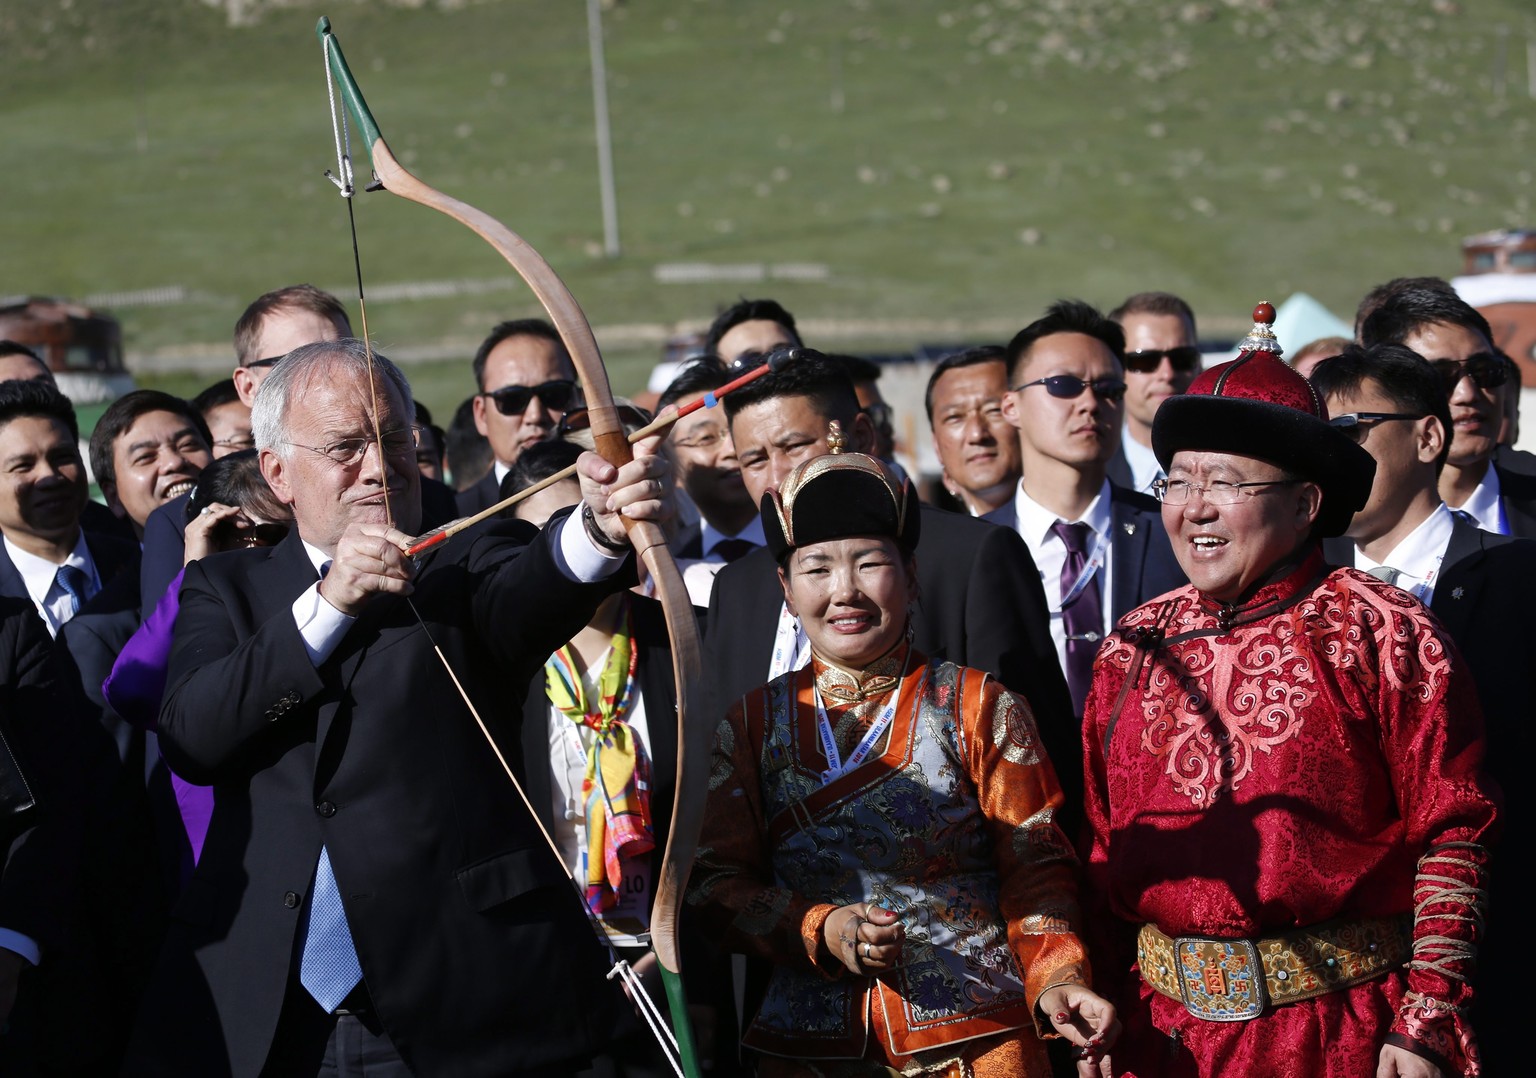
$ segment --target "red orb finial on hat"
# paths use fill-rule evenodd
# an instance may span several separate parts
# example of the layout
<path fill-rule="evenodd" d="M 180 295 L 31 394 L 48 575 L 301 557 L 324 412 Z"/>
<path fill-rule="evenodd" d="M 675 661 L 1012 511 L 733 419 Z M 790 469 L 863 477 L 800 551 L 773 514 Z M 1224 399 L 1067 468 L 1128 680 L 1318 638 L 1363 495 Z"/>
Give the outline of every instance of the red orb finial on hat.
<path fill-rule="evenodd" d="M 1255 322 L 1270 325 L 1274 323 L 1276 316 L 1275 308 L 1267 301 L 1262 301 L 1254 308 L 1252 317 Z"/>

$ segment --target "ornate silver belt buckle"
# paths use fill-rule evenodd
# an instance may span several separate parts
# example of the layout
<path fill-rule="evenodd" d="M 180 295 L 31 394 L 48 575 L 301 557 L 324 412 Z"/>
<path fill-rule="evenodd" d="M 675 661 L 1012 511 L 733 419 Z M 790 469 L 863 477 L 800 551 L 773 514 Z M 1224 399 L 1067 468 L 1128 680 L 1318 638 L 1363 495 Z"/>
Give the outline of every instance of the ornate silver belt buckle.
<path fill-rule="evenodd" d="M 1204 1020 L 1219 1022 L 1247 1021 L 1264 1012 L 1267 1000 L 1263 967 L 1255 942 L 1246 939 L 1224 940 L 1195 937 L 1179 937 L 1174 940 L 1175 963 L 1182 1001 L 1191 1014 Z"/>

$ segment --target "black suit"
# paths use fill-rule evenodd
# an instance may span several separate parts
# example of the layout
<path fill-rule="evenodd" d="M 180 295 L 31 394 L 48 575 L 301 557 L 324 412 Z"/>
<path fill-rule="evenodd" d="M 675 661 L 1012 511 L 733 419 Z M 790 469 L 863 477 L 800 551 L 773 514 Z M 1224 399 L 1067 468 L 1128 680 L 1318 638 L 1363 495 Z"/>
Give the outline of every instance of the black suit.
<path fill-rule="evenodd" d="M 1489 1074 L 1517 1073 L 1520 1032 L 1523 1028 L 1522 987 L 1527 980 L 1520 924 L 1527 900 L 1514 865 L 1533 834 L 1532 807 L 1527 766 L 1536 736 L 1536 637 L 1532 617 L 1536 607 L 1536 541 L 1491 533 L 1457 518 L 1431 596 L 1430 610 L 1440 619 L 1472 673 L 1485 718 L 1486 768 L 1504 791 L 1501 843 L 1494 855 L 1487 940 L 1480 946 L 1478 993 L 1473 1019 Z M 1354 565 L 1355 547 L 1347 538 L 1325 542 L 1325 555 L 1333 564 Z"/>
<path fill-rule="evenodd" d="M 1187 579 L 1174 554 L 1162 521 L 1159 504 L 1149 496 L 1125 489 L 1112 482 L 1110 486 L 1112 592 L 1110 604 L 1111 621 L 1117 621 L 1126 614 L 1154 598 L 1186 584 Z M 1016 531 L 1018 526 L 1014 499 L 1010 500 L 982 518 Z"/>
<path fill-rule="evenodd" d="M 122 590 L 129 582 L 121 582 L 114 586 L 114 579 L 125 572 L 130 576 L 137 571 L 139 562 L 138 543 L 114 535 L 84 531 L 86 544 L 102 586 L 101 591 L 82 608 L 82 612 L 95 609 L 104 609 L 102 604 L 110 603 L 112 609 L 121 609 Z M 25 582 L 2 544 L 0 544 L 0 595 L 31 601 Z"/>
<path fill-rule="evenodd" d="M 469 516 L 483 511 L 501 500 L 500 488 L 494 465 L 479 481 L 459 492 L 455 495 L 457 511 L 459 516 Z"/>
<path fill-rule="evenodd" d="M 1068 790 L 1074 773 L 1080 779 L 1078 733 L 1066 684 L 1051 641 L 1045 596 L 1028 550 L 1015 532 L 924 505 L 916 560 L 920 595 L 913 614 L 914 645 L 926 655 L 989 671 L 1030 703 L 1049 754 Z M 746 691 L 766 683 L 783 599 L 774 558 L 762 547 L 726 566 L 717 576 L 706 621 L 705 650 L 711 718 L 717 721 Z"/>
<path fill-rule="evenodd" d="M 702 544 L 702 521 L 694 521 L 676 533 L 668 545 L 676 559 L 702 559 L 704 555 Z"/>
<path fill-rule="evenodd" d="M 304 910 L 322 844 L 329 850 L 374 1011 L 399 1054 L 418 1074 L 501 1075 L 586 1055 L 605 1027 L 602 956 L 573 889 L 462 703 L 409 604 L 379 597 L 317 669 L 310 661 L 289 608 L 317 576 L 296 533 L 274 549 L 229 552 L 192 564 L 184 581 L 161 723 L 161 746 L 170 765 L 190 781 L 214 784 L 217 806 L 197 868 L 175 911 L 150 998 L 140 1017 L 128 1074 L 256 1075 L 268 1055 L 286 993 L 296 992 Z M 518 702 L 549 654 L 584 625 L 603 597 L 632 581 L 632 574 L 594 585 L 572 584 L 557 569 L 547 535 L 511 521 L 475 530 L 424 557 L 412 602 L 510 758 L 516 758 Z"/>
<path fill-rule="evenodd" d="M 1496 459 L 1493 465 L 1497 473 L 1500 486 L 1500 495 L 1511 536 L 1536 539 L 1536 472 L 1523 471 L 1523 459 L 1509 455 L 1502 460 Z"/>

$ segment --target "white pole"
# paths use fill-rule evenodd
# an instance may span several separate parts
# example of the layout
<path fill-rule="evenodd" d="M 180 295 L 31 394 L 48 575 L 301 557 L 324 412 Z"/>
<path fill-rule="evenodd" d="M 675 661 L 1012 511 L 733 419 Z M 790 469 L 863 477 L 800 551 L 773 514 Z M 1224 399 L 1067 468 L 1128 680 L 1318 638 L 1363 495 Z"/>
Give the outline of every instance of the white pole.
<path fill-rule="evenodd" d="M 587 4 L 597 150 L 604 235 L 604 249 L 606 257 L 615 258 L 620 254 L 616 199 L 608 105 L 600 0 L 588 0 Z"/>

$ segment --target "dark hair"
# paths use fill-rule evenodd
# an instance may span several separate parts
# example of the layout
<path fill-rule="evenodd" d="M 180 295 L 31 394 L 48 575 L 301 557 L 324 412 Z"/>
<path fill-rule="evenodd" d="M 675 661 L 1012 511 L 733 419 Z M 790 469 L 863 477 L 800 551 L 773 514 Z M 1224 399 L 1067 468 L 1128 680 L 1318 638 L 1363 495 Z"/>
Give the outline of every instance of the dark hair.
<path fill-rule="evenodd" d="M 234 332 L 234 346 L 238 366 L 245 366 L 259 359 L 272 358 L 254 354 L 263 323 L 269 315 L 279 311 L 306 311 L 330 320 L 342 337 L 350 337 L 352 333 L 349 319 L 345 309 L 336 297 L 310 284 L 305 283 L 272 290 L 259 297 L 248 306 L 236 324 Z"/>
<path fill-rule="evenodd" d="M 828 353 L 826 358 L 844 365 L 855 385 L 879 380 L 884 370 L 880 364 L 867 358 L 853 355 Z"/>
<path fill-rule="evenodd" d="M 28 346 L 9 339 L 0 339 L 0 357 L 15 355 L 24 355 L 29 357 L 41 364 L 47 369 L 47 365 L 38 353 Z"/>
<path fill-rule="evenodd" d="M 240 403 L 240 398 L 232 378 L 228 378 L 207 387 L 191 399 L 190 404 L 205 416 L 214 409 L 233 403 Z"/>
<path fill-rule="evenodd" d="M 563 341 L 555 327 L 544 319 L 526 318 L 504 321 L 496 325 L 478 348 L 473 359 L 472 367 L 477 386 L 481 392 L 485 392 L 484 370 L 490 352 L 503 341 L 518 336 L 528 336 L 551 341 L 556 347 L 557 353 L 571 370 L 573 379 L 575 374 L 573 365 Z"/>
<path fill-rule="evenodd" d="M 557 439 L 534 444 L 525 449 L 500 483 L 500 497 L 504 499 L 574 465 L 584 450 L 572 442 Z"/>
<path fill-rule="evenodd" d="M 720 340 L 734 327 L 748 321 L 769 321 L 778 324 L 788 332 L 796 346 L 804 344 L 797 329 L 794 317 L 777 301 L 770 299 L 747 299 L 743 298 L 716 316 L 707 331 L 704 349 L 709 354 L 718 355 Z"/>
<path fill-rule="evenodd" d="M 933 417 L 933 397 L 936 384 L 942 376 L 950 371 L 992 362 L 1006 363 L 1006 350 L 1000 345 L 983 345 L 964 350 L 944 357 L 938 362 L 929 378 L 925 392 L 925 409 L 931 427 Z"/>
<path fill-rule="evenodd" d="M 33 417 L 53 419 L 64 425 L 74 440 L 78 441 L 78 422 L 71 402 L 50 382 L 34 380 L 13 380 L 0 383 L 0 429 L 16 418 Z"/>
<path fill-rule="evenodd" d="M 90 463 L 96 482 L 103 487 L 115 481 L 114 444 L 141 415 L 156 411 L 170 412 L 185 418 L 195 429 L 207 450 L 212 444 L 211 434 L 200 412 L 186 400 L 158 390 L 142 389 L 125 394 L 110 405 L 97 423 L 89 442 Z"/>
<path fill-rule="evenodd" d="M 1444 292 L 1454 295 L 1454 290 L 1449 283 L 1439 277 L 1399 277 L 1373 287 L 1359 303 L 1354 320 L 1354 333 L 1357 341 L 1361 339 L 1364 323 L 1371 314 L 1397 293 L 1407 290 L 1427 290 Z"/>
<path fill-rule="evenodd" d="M 1017 333 L 1006 347 L 1009 386 L 1015 382 L 1022 357 L 1040 340 L 1048 336 L 1063 333 L 1079 333 L 1099 340 L 1109 348 L 1118 363 L 1124 364 L 1124 333 L 1119 324 L 1106 318 L 1090 304 L 1077 300 L 1060 300 L 1048 308 L 1046 314 Z"/>
<path fill-rule="evenodd" d="M 1186 320 L 1193 335 L 1197 335 L 1197 326 L 1194 312 L 1187 302 L 1177 295 L 1161 291 L 1149 291 L 1135 294 L 1129 297 L 1107 315 L 1110 320 L 1122 325 L 1126 315 L 1147 314 L 1179 317 Z"/>
<path fill-rule="evenodd" d="M 463 400 L 456 410 L 444 437 L 444 451 L 448 470 L 455 486 L 462 488 L 480 480 L 492 466 L 492 451 L 488 439 L 478 431 L 474 421 L 473 408 L 474 396 Z"/>
<path fill-rule="evenodd" d="M 717 356 L 708 355 L 699 358 L 684 366 L 658 397 L 656 410 L 659 411 L 685 397 L 697 393 L 717 389 L 732 380 L 732 376 Z"/>
<path fill-rule="evenodd" d="M 818 354 L 812 354 L 801 358 L 778 371 L 767 374 L 727 395 L 723 400 L 728 422 L 747 407 L 772 399 L 787 397 L 807 397 L 825 418 L 842 422 L 846 432 L 851 433 L 853 420 L 861 411 L 853 382 L 843 364 Z"/>
<path fill-rule="evenodd" d="M 246 449 L 229 454 L 210 463 L 200 474 L 186 504 L 186 520 L 191 521 L 208 505 L 217 503 L 255 511 L 262 519 L 273 522 L 291 520 L 291 509 L 278 500 L 260 471 L 258 450 Z"/>
<path fill-rule="evenodd" d="M 1449 404 L 1443 381 L 1426 360 L 1410 349 L 1400 344 L 1381 343 L 1367 347 L 1351 344 L 1339 354 L 1323 360 L 1314 367 L 1309 379 L 1319 396 L 1326 397 L 1360 392 L 1367 378 L 1376 383 L 1395 408 L 1403 412 L 1437 417 L 1443 427 L 1444 443 L 1435 464 L 1436 473 L 1442 468 L 1450 450 L 1452 426 Z"/>
<path fill-rule="evenodd" d="M 1424 327 L 1436 324 L 1456 325 L 1479 334 L 1492 348 L 1492 333 L 1486 318 L 1449 289 L 1414 287 L 1406 287 L 1387 296 L 1365 320 L 1361 328 L 1361 344 L 1368 346 L 1381 343 L 1403 344 L 1407 338 Z"/>

